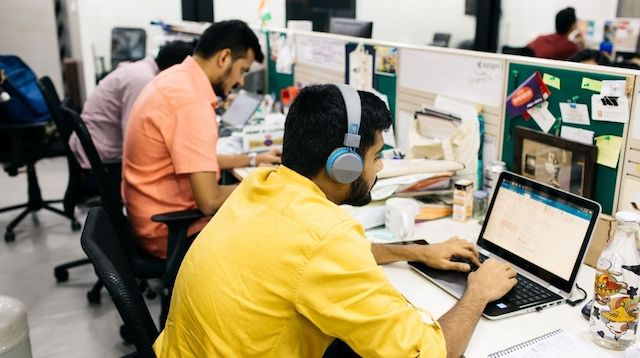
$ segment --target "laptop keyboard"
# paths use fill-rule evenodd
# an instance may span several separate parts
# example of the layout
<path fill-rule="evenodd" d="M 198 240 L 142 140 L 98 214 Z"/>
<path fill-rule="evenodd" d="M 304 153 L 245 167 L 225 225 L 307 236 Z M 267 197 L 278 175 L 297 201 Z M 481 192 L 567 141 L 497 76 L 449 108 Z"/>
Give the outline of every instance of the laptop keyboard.
<path fill-rule="evenodd" d="M 560 296 L 546 289 L 540 285 L 525 277 L 518 273 L 516 277 L 517 283 L 500 301 L 506 301 L 519 306 L 525 306 L 531 303 L 536 302 L 548 301 L 561 298 Z M 479 258 L 480 262 L 484 262 L 488 257 L 480 253 Z M 478 267 L 473 267 L 474 272 Z"/>

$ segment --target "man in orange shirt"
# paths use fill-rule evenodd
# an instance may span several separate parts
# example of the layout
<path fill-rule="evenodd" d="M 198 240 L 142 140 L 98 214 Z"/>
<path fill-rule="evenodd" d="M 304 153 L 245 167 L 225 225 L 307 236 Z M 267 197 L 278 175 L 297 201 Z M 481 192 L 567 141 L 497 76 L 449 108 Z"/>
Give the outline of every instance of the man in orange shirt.
<path fill-rule="evenodd" d="M 166 259 L 168 231 L 164 224 L 152 222 L 150 217 L 155 214 L 198 208 L 206 217 L 192 225 L 187 234 L 192 235 L 200 231 L 236 186 L 217 185 L 221 170 L 237 167 L 254 166 L 261 163 L 276 164 L 280 162 L 280 152 L 275 150 L 257 155 L 217 155 L 218 129 L 214 110 L 218 104 L 216 95 L 224 97 L 230 94 L 233 89 L 244 84 L 244 76 L 254 61 L 262 62 L 264 57 L 257 38 L 247 24 L 236 19 L 212 24 L 202 35 L 193 55 L 186 58 L 182 63 L 164 71 L 145 87 L 132 109 L 124 142 L 122 191 L 127 211 L 138 245 L 153 256 Z"/>

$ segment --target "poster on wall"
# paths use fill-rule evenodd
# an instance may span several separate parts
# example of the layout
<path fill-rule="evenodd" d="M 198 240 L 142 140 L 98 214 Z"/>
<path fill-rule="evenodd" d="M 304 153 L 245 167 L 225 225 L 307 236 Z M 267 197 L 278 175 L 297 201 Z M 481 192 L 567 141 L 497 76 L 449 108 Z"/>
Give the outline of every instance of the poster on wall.
<path fill-rule="evenodd" d="M 375 46 L 376 62 L 375 72 L 378 74 L 395 74 L 397 65 L 398 53 L 398 49 L 395 47 L 379 46 Z"/>

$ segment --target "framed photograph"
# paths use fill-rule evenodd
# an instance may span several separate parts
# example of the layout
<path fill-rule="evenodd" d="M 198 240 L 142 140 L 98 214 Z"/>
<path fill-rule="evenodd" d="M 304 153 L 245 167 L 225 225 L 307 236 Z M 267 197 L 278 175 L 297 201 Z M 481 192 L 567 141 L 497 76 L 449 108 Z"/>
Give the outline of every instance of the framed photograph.
<path fill-rule="evenodd" d="M 597 150 L 595 146 L 583 144 L 523 127 L 517 126 L 516 131 L 514 158 L 515 172 L 531 179 L 587 198 L 592 198 Z"/>

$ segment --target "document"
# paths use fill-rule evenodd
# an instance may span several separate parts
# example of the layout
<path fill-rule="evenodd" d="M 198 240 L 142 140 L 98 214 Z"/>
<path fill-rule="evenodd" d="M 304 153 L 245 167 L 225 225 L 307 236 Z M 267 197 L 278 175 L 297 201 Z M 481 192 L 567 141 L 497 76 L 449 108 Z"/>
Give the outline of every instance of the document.
<path fill-rule="evenodd" d="M 584 77 L 582 80 L 581 87 L 583 89 L 590 90 L 595 92 L 600 93 L 602 88 L 602 84 L 601 81 L 595 80 L 588 78 Z"/>
<path fill-rule="evenodd" d="M 593 95 L 591 101 L 592 107 L 592 119 L 595 120 L 625 123 L 629 121 L 630 112 L 629 109 L 629 101 L 627 97 L 618 97 L 597 95 Z"/>
<path fill-rule="evenodd" d="M 597 164 L 603 165 L 612 168 L 616 168 L 618 163 L 622 142 L 622 138 L 617 136 L 609 135 L 605 135 L 596 137 L 596 145 L 598 149 L 597 160 Z"/>
<path fill-rule="evenodd" d="M 567 139 L 582 143 L 589 145 L 593 145 L 594 132 L 589 130 L 567 126 L 562 126 L 561 137 Z"/>
<path fill-rule="evenodd" d="M 583 104 L 569 103 L 559 103 L 560 108 L 562 120 L 563 123 L 567 123 L 585 125 L 590 125 L 590 119 L 587 105 Z"/>
<path fill-rule="evenodd" d="M 602 83 L 602 88 L 599 95 L 607 96 L 626 97 L 626 80 L 603 80 Z"/>
<path fill-rule="evenodd" d="M 543 81 L 547 86 L 555 88 L 559 90 L 561 89 L 561 82 L 560 78 L 546 73 L 544 73 L 543 76 Z"/>
<path fill-rule="evenodd" d="M 527 112 L 535 121 L 544 133 L 548 133 L 556 121 L 556 119 L 553 115 L 548 109 L 549 102 L 545 101 L 527 110 Z"/>
<path fill-rule="evenodd" d="M 511 358 L 553 358 L 576 357 L 593 357 L 594 355 L 603 358 L 615 357 L 615 354 L 604 351 L 593 352 L 593 343 L 561 329 L 559 329 L 543 335 L 507 348 L 489 355 L 488 358 L 510 357 Z"/>

